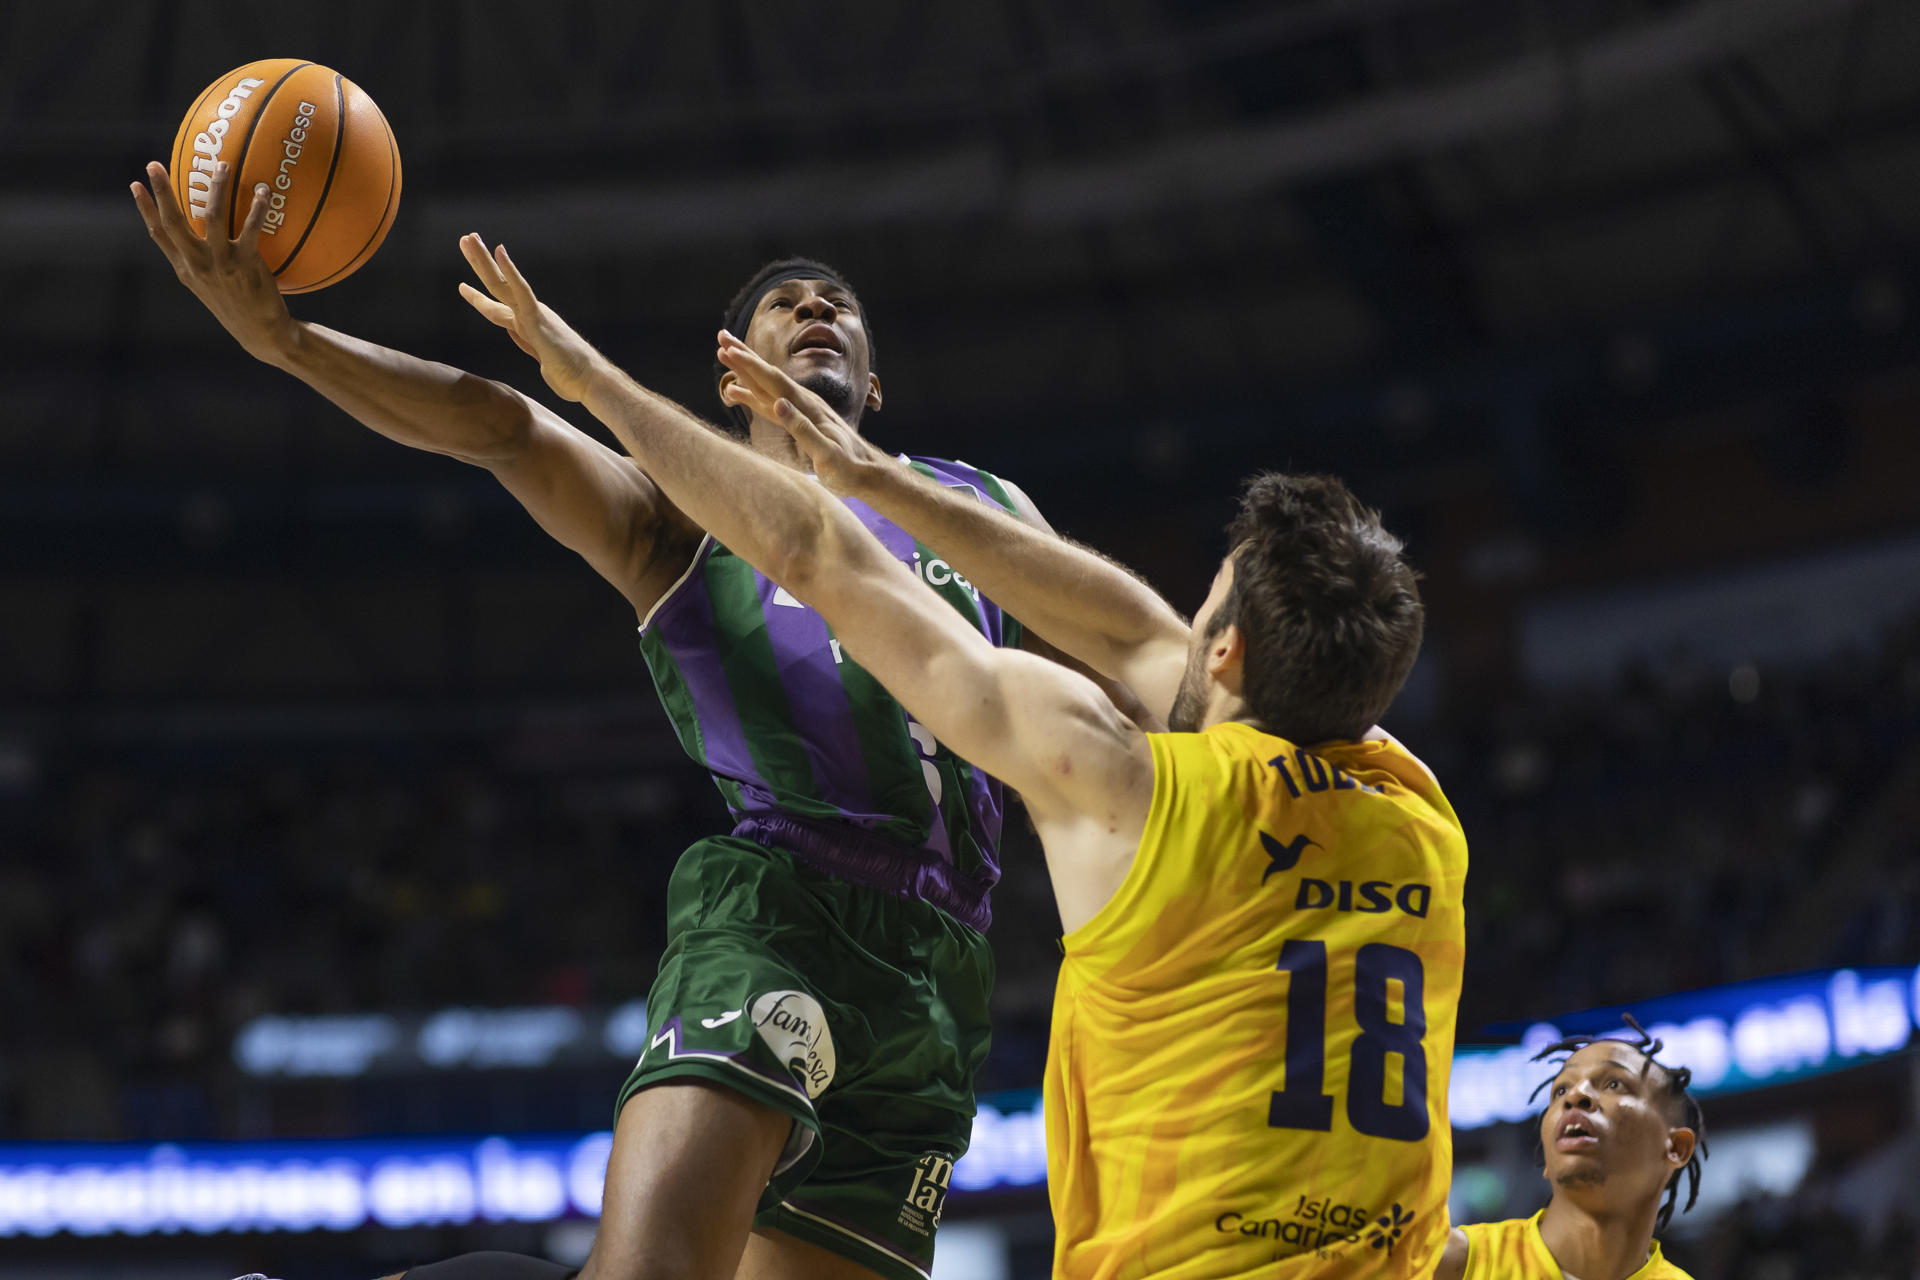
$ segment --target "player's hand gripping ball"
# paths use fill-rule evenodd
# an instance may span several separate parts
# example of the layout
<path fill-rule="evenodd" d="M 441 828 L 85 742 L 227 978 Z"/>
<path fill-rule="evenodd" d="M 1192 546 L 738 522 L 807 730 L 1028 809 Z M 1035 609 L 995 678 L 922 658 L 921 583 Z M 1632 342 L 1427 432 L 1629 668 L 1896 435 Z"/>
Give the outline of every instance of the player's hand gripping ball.
<path fill-rule="evenodd" d="M 186 221 L 203 240 L 213 226 L 223 238 L 236 238 L 260 183 L 267 187 L 269 203 L 260 237 L 260 250 L 282 293 L 310 292 L 342 280 L 372 257 L 393 223 L 401 190 L 401 164 L 393 133 L 375 103 L 352 81 L 325 66 L 293 59 L 268 59 L 247 64 L 218 78 L 200 95 L 180 126 L 171 155 L 170 175 Z M 229 163 L 233 177 L 220 208 L 212 207 L 212 177 L 219 162 Z"/>

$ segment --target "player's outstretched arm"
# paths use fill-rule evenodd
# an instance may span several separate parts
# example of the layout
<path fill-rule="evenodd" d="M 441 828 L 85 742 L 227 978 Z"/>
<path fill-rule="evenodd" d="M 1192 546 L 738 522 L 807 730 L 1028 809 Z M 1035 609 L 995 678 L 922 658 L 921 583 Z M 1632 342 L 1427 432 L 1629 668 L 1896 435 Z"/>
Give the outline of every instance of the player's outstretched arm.
<path fill-rule="evenodd" d="M 469 288 L 467 299 L 540 360 L 543 376 L 559 394 L 579 401 L 608 426 L 681 511 L 735 553 L 823 615 L 845 651 L 879 680 L 919 722 L 955 752 L 1021 792 L 1043 835 L 1063 915 L 1070 923 L 1091 917 L 1124 879 L 1152 801 L 1153 765 L 1147 739 L 1091 680 L 1034 655 L 995 647 L 897 560 L 820 484 L 692 418 L 659 413 L 655 396 L 623 373 L 537 299 L 502 246 L 493 253 L 500 293 L 492 300 Z M 783 400 L 777 414 L 798 413 Z"/>
<path fill-rule="evenodd" d="M 1165 721 L 1185 669 L 1189 626 L 1163 598 L 1123 567 L 1052 532 L 1020 491 L 1013 494 L 1028 519 L 1017 519 L 919 475 L 868 443 L 821 400 L 734 339 L 726 338 L 719 358 L 736 376 L 722 396 L 771 419 L 775 403 L 784 398 L 801 410 L 790 426 L 797 444 L 825 485 L 837 493 L 860 498 L 931 547 L 996 603 L 1062 652 L 1132 689 L 1150 712 Z"/>
<path fill-rule="evenodd" d="M 504 385 L 293 318 L 257 247 L 267 205 L 258 190 L 239 236 L 231 241 L 215 233 L 203 240 L 186 224 L 163 165 L 154 162 L 146 171 L 153 190 L 132 183 L 133 197 L 150 234 L 178 277 L 251 356 L 295 375 L 368 427 L 400 443 L 488 468 L 549 534 L 587 560 L 643 613 L 684 567 L 684 559 L 667 553 L 676 542 L 692 543 L 685 523 L 632 461 L 570 426 L 543 406 Z M 232 174 L 223 162 L 214 175 L 211 200 L 221 208 Z M 478 244 L 468 252 L 486 259 Z"/>

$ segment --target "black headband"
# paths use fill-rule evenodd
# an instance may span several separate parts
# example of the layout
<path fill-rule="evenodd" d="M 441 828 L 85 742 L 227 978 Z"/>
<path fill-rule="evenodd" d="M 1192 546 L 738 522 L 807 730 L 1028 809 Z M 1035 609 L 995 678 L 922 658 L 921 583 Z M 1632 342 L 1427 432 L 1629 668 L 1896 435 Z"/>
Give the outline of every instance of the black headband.
<path fill-rule="evenodd" d="M 744 298 L 740 306 L 728 319 L 727 329 L 743 340 L 760 301 L 775 288 L 784 283 L 797 279 L 816 279 L 825 280 L 850 294 L 854 292 L 845 280 L 815 264 L 805 264 L 791 267 L 773 274 L 759 284 L 757 288 Z"/>

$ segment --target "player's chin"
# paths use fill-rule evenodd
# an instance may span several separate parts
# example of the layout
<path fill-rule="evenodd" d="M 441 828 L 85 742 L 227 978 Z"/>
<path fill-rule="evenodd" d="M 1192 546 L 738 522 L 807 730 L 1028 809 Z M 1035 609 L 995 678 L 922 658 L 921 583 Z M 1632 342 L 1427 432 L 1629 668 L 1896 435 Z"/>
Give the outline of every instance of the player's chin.
<path fill-rule="evenodd" d="M 1605 1181 L 1607 1172 L 1605 1164 L 1596 1152 L 1580 1151 L 1576 1152 L 1549 1152 L 1545 1170 L 1547 1178 L 1555 1185 L 1569 1187 L 1598 1184 Z"/>
<path fill-rule="evenodd" d="M 818 396 L 844 418 L 853 414 L 857 401 L 853 393 L 853 383 L 843 365 L 792 371 L 791 375 L 799 385 Z"/>

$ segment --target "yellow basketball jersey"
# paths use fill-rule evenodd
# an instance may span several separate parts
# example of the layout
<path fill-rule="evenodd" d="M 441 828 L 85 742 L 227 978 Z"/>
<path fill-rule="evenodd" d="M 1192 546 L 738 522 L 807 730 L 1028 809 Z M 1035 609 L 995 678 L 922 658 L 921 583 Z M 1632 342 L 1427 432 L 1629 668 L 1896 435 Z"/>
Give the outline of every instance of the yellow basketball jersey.
<path fill-rule="evenodd" d="M 1469 1251 L 1463 1280 L 1563 1280 L 1564 1273 L 1543 1242 L 1539 1226 L 1544 1209 L 1530 1218 L 1467 1225 L 1462 1228 L 1468 1239 Z M 1688 1274 L 1664 1259 L 1656 1239 L 1646 1264 L 1632 1273 L 1627 1280 L 1692 1280 Z"/>
<path fill-rule="evenodd" d="M 1151 734 L 1156 776 L 1150 815 L 1127 880 L 1097 916 L 1066 937 L 1053 1013 L 1045 1096 L 1050 1195 L 1056 1226 L 1055 1275 L 1069 1280 L 1429 1276 L 1446 1241 L 1451 1149 L 1446 1103 L 1463 960 L 1466 845 L 1455 814 L 1428 770 L 1393 740 L 1338 743 L 1309 750 L 1241 724 L 1224 722 L 1198 734 Z"/>

